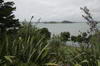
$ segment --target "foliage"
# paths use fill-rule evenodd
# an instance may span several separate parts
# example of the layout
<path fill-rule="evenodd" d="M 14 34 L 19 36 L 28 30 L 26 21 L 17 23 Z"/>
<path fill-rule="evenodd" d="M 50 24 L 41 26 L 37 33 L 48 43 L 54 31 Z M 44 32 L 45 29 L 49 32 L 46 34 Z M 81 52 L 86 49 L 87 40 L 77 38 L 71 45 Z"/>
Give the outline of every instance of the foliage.
<path fill-rule="evenodd" d="M 68 41 L 70 37 L 70 33 L 68 32 L 61 32 L 60 37 L 61 35 L 61 40 L 64 41 Z"/>
<path fill-rule="evenodd" d="M 98 33 L 98 29 L 96 27 L 97 23 L 95 22 L 93 18 L 89 12 L 90 11 L 86 8 L 88 7 L 85 7 L 80 9 L 83 10 L 85 12 L 86 16 L 82 15 L 88 22 L 87 23 L 90 27 L 90 32 L 88 33 L 83 33 L 77 36 L 72 36 L 71 39 L 72 40 L 75 42 L 77 42 L 75 41 L 79 42 L 80 46 L 79 44 L 79 49 L 77 49 L 74 51 L 72 51 L 72 54 L 69 54 L 73 56 L 69 58 L 73 58 L 70 60 L 70 64 L 71 63 L 78 66 L 99 66 L 100 57 L 99 50 L 100 45 L 99 47 L 99 45 L 100 41 L 99 43 L 100 39 L 98 38 L 100 38 L 100 37 L 99 37 L 100 33 Z M 74 54 L 75 53 L 77 54 Z"/>
<path fill-rule="evenodd" d="M 62 56 L 64 55 L 62 54 L 64 49 L 64 45 L 65 46 L 63 42 L 59 39 L 51 38 L 53 39 L 51 39 L 48 41 L 50 50 L 50 55 L 52 62 L 57 62 L 55 63 L 63 62 L 63 60 L 64 60 Z"/>
<path fill-rule="evenodd" d="M 98 60 L 100 57 L 100 52 L 99 54 L 100 48 L 100 32 L 98 32 L 91 37 L 91 41 L 90 41 L 92 45 L 93 43 L 93 51 L 94 49 L 93 53 L 97 58 Z"/>
<path fill-rule="evenodd" d="M 75 36 L 71 36 L 71 41 L 72 41 L 76 42 L 77 40 L 76 41 L 77 37 Z"/>
<path fill-rule="evenodd" d="M 16 8 L 12 5 L 14 5 L 14 2 L 5 2 L 4 0 L 0 0 L 0 35 L 2 31 L 2 33 L 6 31 L 7 31 L 11 33 L 14 32 L 16 32 L 20 25 L 18 19 L 15 19 L 15 17 L 13 13 L 13 10 L 14 12 Z"/>
<path fill-rule="evenodd" d="M 50 39 L 51 35 L 51 34 L 48 30 L 47 28 L 41 28 L 39 31 L 40 34 L 46 36 L 46 39 Z"/>
<path fill-rule="evenodd" d="M 87 23 L 90 27 L 90 33 L 94 33 L 94 32 L 98 31 L 97 24 L 97 23 L 93 18 L 90 12 L 89 13 L 90 10 L 86 7 L 82 8 L 79 8 L 83 11 L 85 11 L 83 12 L 87 15 L 85 16 L 86 15 L 82 15 L 84 19 L 85 18 L 88 22 Z"/>
<path fill-rule="evenodd" d="M 41 65 L 47 63 L 48 63 L 49 59 L 48 56 L 49 58 L 48 54 L 49 56 L 48 51 L 49 51 L 48 47 L 49 45 L 45 40 L 45 43 L 43 39 L 46 37 L 42 35 L 42 37 L 40 33 L 39 35 L 38 29 L 34 27 L 33 28 L 25 25 L 24 24 L 23 28 L 20 29 L 16 38 L 14 39 L 13 40 L 9 34 L 6 34 L 2 42 L 0 39 L 0 66 L 6 65 L 10 66 L 8 65 L 16 65 L 20 63 L 20 62 L 23 63 L 27 63 L 29 64 L 31 62 L 37 65 Z M 27 32 L 30 31 L 32 32 Z"/>

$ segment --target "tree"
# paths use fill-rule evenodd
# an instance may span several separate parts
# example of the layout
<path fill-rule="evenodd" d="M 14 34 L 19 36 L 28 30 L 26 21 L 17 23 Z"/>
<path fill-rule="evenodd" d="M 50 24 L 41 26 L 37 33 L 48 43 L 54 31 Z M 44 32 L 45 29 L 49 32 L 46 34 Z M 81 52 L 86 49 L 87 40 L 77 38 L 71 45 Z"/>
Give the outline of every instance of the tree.
<path fill-rule="evenodd" d="M 2 33 L 6 31 L 9 32 L 14 32 L 19 28 L 20 24 L 18 20 L 19 19 L 15 19 L 15 14 L 14 16 L 13 11 L 17 10 L 16 9 L 16 7 L 14 7 L 14 2 L 5 2 L 4 0 L 0 0 L 0 33 Z"/>
<path fill-rule="evenodd" d="M 39 32 L 43 37 L 44 35 L 46 39 L 50 39 L 51 35 L 51 34 L 47 28 L 41 28 L 39 31 Z"/>
<path fill-rule="evenodd" d="M 61 35 L 61 40 L 64 41 L 68 41 L 70 37 L 70 33 L 68 32 L 61 32 L 60 37 Z"/>
<path fill-rule="evenodd" d="M 86 14 L 81 16 L 88 21 L 87 23 L 90 27 L 90 32 L 91 34 L 97 32 L 98 31 L 97 27 L 97 23 L 93 18 L 91 14 L 89 9 L 87 7 L 81 8 L 80 9 Z"/>
<path fill-rule="evenodd" d="M 77 37 L 75 36 L 71 36 L 71 41 L 76 42 L 77 40 L 76 41 Z"/>

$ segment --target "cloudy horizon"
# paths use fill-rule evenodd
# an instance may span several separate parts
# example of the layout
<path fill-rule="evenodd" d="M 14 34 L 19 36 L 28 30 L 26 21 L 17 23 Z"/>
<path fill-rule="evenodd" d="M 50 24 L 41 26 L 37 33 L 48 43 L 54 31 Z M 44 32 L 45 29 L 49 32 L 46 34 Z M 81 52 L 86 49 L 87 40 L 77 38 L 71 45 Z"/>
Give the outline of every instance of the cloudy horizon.
<path fill-rule="evenodd" d="M 31 16 L 35 16 L 35 18 L 33 20 L 35 21 L 39 19 L 40 17 L 41 19 L 41 21 L 61 21 L 66 20 L 78 22 L 80 21 L 84 21 L 84 20 L 81 15 L 82 15 L 82 13 L 80 9 L 80 7 L 82 7 L 87 6 L 90 10 L 95 20 L 100 21 L 99 16 L 100 18 L 100 4 L 99 6 L 100 0 L 11 0 L 15 2 L 16 9 L 15 13 L 16 17 L 17 18 L 21 20 L 27 19 L 25 20 L 30 20 Z"/>

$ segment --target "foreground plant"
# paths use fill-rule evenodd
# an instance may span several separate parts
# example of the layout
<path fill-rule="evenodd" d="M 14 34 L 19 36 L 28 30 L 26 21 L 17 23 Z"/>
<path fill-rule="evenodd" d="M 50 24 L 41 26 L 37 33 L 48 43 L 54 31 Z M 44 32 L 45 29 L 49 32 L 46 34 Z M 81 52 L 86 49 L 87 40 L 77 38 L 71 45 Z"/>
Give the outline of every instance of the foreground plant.
<path fill-rule="evenodd" d="M 14 38 L 12 38 L 12 35 L 6 34 L 5 33 L 5 37 L 4 35 L 2 42 L 0 39 L 0 66 L 8 65 L 6 66 L 12 65 L 16 65 L 21 63 L 19 62 L 24 63 L 28 63 L 29 65 L 31 61 L 32 65 L 34 63 L 36 65 L 42 65 L 49 62 L 48 57 L 49 53 L 48 55 L 49 48 L 48 50 L 49 43 L 48 45 L 47 41 L 44 41 L 45 37 L 46 36 L 41 35 L 38 30 L 40 29 L 37 28 L 32 26 L 24 25 L 19 31 L 16 37 Z"/>

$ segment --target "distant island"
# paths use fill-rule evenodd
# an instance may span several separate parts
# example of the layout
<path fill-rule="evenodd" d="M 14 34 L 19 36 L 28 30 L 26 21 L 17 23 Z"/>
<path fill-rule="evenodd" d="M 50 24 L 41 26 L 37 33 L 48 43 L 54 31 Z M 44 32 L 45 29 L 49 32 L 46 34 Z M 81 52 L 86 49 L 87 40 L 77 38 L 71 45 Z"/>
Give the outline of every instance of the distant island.
<path fill-rule="evenodd" d="M 66 21 L 59 21 L 61 22 L 57 21 L 49 21 L 45 22 L 33 22 L 36 23 L 42 23 L 49 24 L 47 23 L 53 24 L 64 23 L 78 23 L 78 22 Z"/>
<path fill-rule="evenodd" d="M 33 22 L 35 23 L 39 23 L 50 24 L 54 24 L 65 23 L 86 23 L 84 22 L 75 22 L 64 20 L 66 21 L 52 21 L 40 22 Z M 98 23 L 100 23 L 100 21 L 95 21 Z"/>

